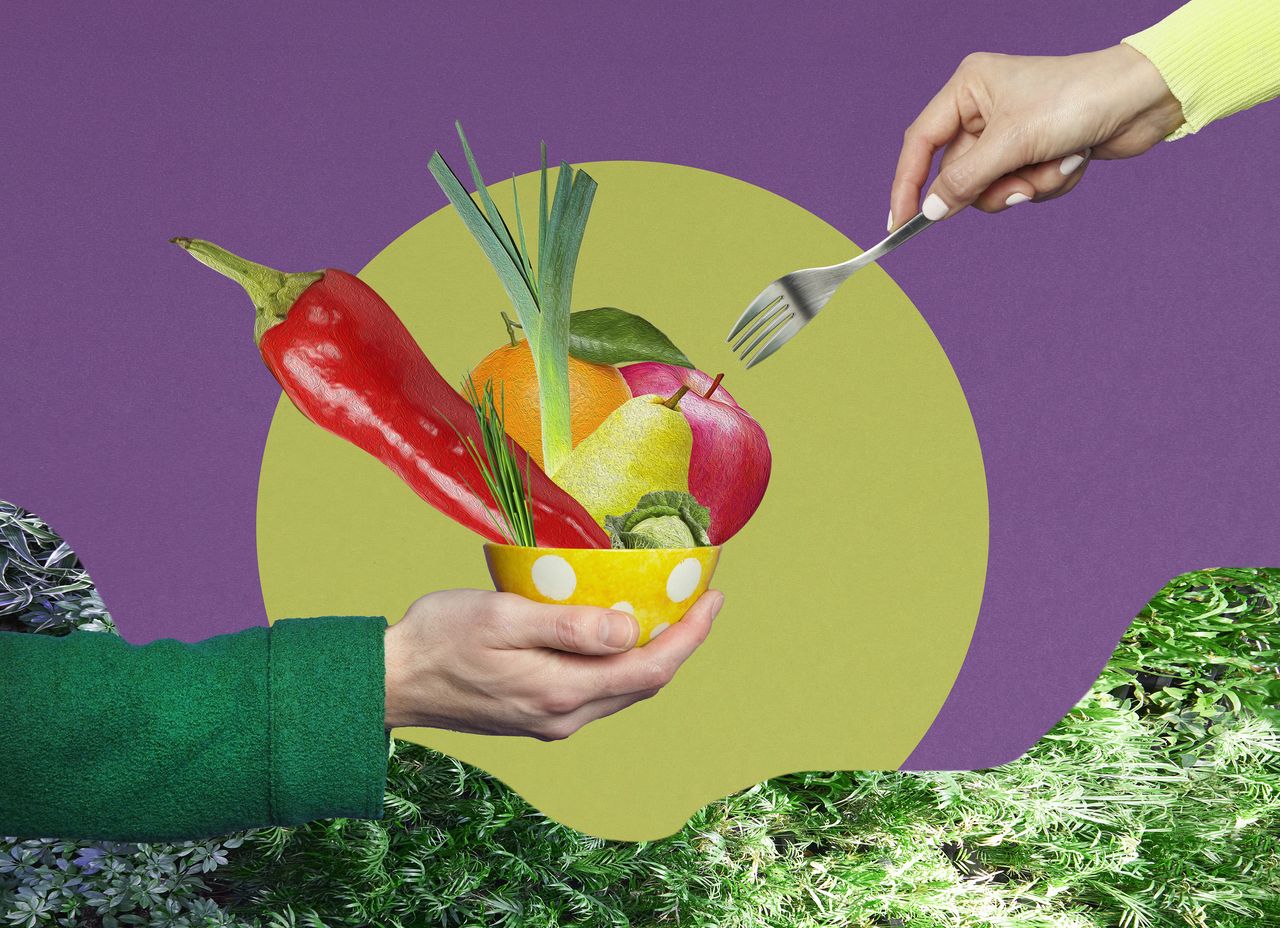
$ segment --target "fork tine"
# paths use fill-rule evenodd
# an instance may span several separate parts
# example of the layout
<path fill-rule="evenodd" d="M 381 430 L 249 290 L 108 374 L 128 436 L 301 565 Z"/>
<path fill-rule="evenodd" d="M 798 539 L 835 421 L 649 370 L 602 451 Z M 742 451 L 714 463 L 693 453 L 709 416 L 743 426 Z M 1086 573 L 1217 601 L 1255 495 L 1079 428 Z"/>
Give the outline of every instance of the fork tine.
<path fill-rule="evenodd" d="M 768 342 L 749 360 L 745 368 L 749 369 L 766 359 L 780 348 L 800 331 L 806 321 L 800 317 L 793 314 L 785 326 L 778 330 L 772 339 Z"/>
<path fill-rule="evenodd" d="M 739 318 L 732 328 L 725 341 L 730 342 L 762 312 L 782 297 L 775 284 L 770 284 L 756 297 Z"/>
<path fill-rule="evenodd" d="M 777 315 L 769 325 L 751 343 L 748 347 L 739 354 L 739 359 L 745 361 L 760 344 L 783 329 L 795 316 L 795 312 L 788 312 Z"/>
<path fill-rule="evenodd" d="M 737 342 L 733 344 L 731 350 L 736 352 L 764 327 L 777 319 L 779 315 L 786 312 L 789 308 L 788 304 L 779 299 L 770 304 L 772 308 L 760 314 L 754 323 L 742 333 Z"/>

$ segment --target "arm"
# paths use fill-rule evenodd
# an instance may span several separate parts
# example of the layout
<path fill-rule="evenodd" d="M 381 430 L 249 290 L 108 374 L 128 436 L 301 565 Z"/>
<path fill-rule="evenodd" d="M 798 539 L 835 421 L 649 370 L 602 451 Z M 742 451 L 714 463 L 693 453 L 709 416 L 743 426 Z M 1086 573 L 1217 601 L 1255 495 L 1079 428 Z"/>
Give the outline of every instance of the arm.
<path fill-rule="evenodd" d="M 582 606 L 550 606 L 502 593 L 452 589 L 421 598 L 394 627 L 372 617 L 290 619 L 189 645 L 169 639 L 135 647 L 112 635 L 78 632 L 62 638 L 0 632 L 0 696 L 7 710 L 0 732 L 0 763 L 7 781 L 0 793 L 0 835 L 115 840 L 177 840 L 330 817 L 381 818 L 390 728 L 411 725 L 554 740 L 567 737 L 582 726 L 656 694 L 706 637 L 724 596 L 707 592 L 661 640 L 635 650 L 639 627 L 629 614 Z"/>
<path fill-rule="evenodd" d="M 919 208 L 931 219 L 945 219 L 969 205 L 993 213 L 1029 201 L 1043 201 L 1071 192 L 1092 160 L 1126 159 L 1144 153 L 1162 139 L 1181 137 L 1216 119 L 1280 94 L 1280 3 L 1275 0 L 1194 0 L 1157 25 L 1104 50 L 1060 57 L 1034 57 L 991 54 L 970 54 L 906 131 L 891 194 L 890 229 L 905 223 Z M 936 154 L 941 153 L 939 172 L 921 205 L 921 194 Z"/>
<path fill-rule="evenodd" d="M 384 619 L 370 617 L 283 620 L 278 623 L 192 644 L 167 639 L 139 647 L 107 634 L 76 632 L 63 638 L 0 632 L 0 694 L 6 711 L 0 727 L 0 762 L 6 781 L 0 792 L 0 833 L 18 836 L 124 840 L 179 840 L 326 817 L 380 818 L 388 744 L 383 722 Z"/>

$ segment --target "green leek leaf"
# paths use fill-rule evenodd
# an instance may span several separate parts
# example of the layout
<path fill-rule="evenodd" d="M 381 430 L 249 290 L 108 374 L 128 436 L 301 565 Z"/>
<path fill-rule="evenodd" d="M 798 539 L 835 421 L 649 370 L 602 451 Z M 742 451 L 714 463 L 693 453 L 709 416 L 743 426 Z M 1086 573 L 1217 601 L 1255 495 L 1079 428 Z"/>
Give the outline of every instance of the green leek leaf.
<path fill-rule="evenodd" d="M 524 277 L 505 249 L 480 209 L 440 154 L 436 152 L 430 160 L 429 167 L 438 184 L 454 206 L 463 222 L 475 239 L 497 273 L 504 288 L 516 309 L 526 333 L 537 330 L 538 322 L 537 305 Z"/>

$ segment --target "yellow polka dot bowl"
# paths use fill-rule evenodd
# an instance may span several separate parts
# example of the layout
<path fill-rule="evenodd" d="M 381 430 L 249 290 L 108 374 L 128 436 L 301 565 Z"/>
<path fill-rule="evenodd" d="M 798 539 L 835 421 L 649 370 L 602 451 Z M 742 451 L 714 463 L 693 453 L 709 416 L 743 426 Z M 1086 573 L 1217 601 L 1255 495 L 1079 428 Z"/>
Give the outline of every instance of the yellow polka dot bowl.
<path fill-rule="evenodd" d="M 679 549 L 592 549 L 528 547 L 490 544 L 484 545 L 489 571 L 497 591 L 514 593 L 538 602 L 596 606 L 630 612 L 640 625 L 639 645 L 643 645 L 680 620 L 699 595 L 706 591 L 719 559 L 720 546 Z"/>

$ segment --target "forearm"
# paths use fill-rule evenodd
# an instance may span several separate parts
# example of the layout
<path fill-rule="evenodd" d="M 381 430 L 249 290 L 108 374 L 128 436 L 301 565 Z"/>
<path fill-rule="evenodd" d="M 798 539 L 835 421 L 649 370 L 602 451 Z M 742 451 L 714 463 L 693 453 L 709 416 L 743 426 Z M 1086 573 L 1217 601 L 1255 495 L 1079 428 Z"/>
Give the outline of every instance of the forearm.
<path fill-rule="evenodd" d="M 286 621 L 189 645 L 171 639 L 135 647 L 114 636 L 80 631 L 63 638 L 0 632 L 0 695 L 6 708 L 0 739 L 5 785 L 0 790 L 0 833 L 24 836 L 137 840 L 185 839 L 326 817 L 379 817 L 385 780 L 387 737 L 383 724 L 382 618 L 327 618 Z"/>
<path fill-rule="evenodd" d="M 1276 0 L 1191 0 L 1162 21 L 1123 41 L 1146 56 L 1157 68 L 1182 108 L 1185 120 L 1168 138 L 1175 139 L 1195 132 L 1212 122 L 1280 95 L 1280 2 Z"/>

